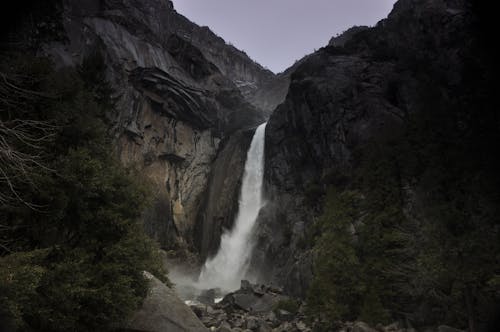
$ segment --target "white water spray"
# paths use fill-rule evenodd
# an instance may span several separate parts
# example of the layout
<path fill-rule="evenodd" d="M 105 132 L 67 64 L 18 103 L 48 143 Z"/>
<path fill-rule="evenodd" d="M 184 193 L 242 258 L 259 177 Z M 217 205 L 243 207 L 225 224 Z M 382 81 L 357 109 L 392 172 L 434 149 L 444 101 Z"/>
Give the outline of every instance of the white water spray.
<path fill-rule="evenodd" d="M 232 230 L 223 234 L 221 238 L 220 248 L 214 257 L 206 261 L 199 277 L 199 285 L 205 289 L 214 288 L 220 288 L 226 291 L 231 291 L 239 288 L 241 279 L 244 279 L 247 271 L 253 247 L 252 240 L 252 232 L 260 210 L 263 205 L 262 192 L 262 188 L 264 164 L 264 155 L 265 127 L 265 123 L 258 127 L 254 135 L 249 149 L 247 155 L 240 196 L 238 213 Z"/>

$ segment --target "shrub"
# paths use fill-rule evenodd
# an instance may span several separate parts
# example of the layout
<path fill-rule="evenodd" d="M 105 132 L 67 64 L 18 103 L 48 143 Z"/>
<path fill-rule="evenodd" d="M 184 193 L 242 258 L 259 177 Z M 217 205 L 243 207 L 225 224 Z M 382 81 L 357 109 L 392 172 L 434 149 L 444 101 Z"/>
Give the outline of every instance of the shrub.
<path fill-rule="evenodd" d="M 285 300 L 281 300 L 277 302 L 273 308 L 273 311 L 278 312 L 276 311 L 283 310 L 284 310 L 293 314 L 297 314 L 300 307 L 300 301 L 298 301 L 294 299 L 287 299 Z"/>

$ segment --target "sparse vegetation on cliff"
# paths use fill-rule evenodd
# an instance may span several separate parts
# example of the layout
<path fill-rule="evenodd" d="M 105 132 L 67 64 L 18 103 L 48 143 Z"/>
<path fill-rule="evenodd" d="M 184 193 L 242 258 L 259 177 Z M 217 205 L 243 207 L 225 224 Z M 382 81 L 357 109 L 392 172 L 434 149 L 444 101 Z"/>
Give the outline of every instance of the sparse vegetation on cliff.
<path fill-rule="evenodd" d="M 491 143 L 500 141 L 495 122 L 484 122 L 475 114 L 480 106 L 483 110 L 481 118 L 494 117 L 492 95 L 482 94 L 487 90 L 480 78 L 474 75 L 467 77 L 460 89 L 446 90 L 452 94 L 460 94 L 454 102 L 444 91 L 450 87 L 437 84 L 432 78 L 439 73 L 428 71 L 418 73 L 418 111 L 410 116 L 402 133 L 378 136 L 354 150 L 353 166 L 349 173 L 350 180 L 341 185 L 330 179 L 330 189 L 325 199 L 323 215 L 314 227 L 319 228 L 314 246 L 315 260 L 315 277 L 309 292 L 309 311 L 311 318 L 317 320 L 319 329 L 331 329 L 336 320 L 350 320 L 359 319 L 374 324 L 398 320 L 410 322 L 413 326 L 427 326 L 444 323 L 473 331 L 486 330 L 493 320 L 499 302 L 498 271 L 498 256 L 500 252 L 498 225 L 499 196 L 496 189 L 500 184 L 497 156 L 487 152 Z M 466 73 L 472 74 L 472 67 L 466 67 Z M 429 62 L 425 68 L 433 68 Z"/>

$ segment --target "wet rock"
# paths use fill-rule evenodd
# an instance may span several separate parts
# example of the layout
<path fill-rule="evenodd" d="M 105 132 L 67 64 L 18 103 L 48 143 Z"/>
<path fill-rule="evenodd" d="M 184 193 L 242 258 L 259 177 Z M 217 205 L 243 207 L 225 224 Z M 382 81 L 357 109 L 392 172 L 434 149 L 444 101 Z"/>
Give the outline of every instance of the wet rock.
<path fill-rule="evenodd" d="M 197 298 L 197 300 L 204 304 L 209 305 L 213 305 L 215 302 L 215 298 L 220 295 L 221 291 L 219 288 L 215 289 L 203 290 L 201 293 Z"/>
<path fill-rule="evenodd" d="M 240 291 L 244 292 L 245 291 L 252 291 L 252 287 L 251 283 L 247 280 L 241 280 L 241 282 Z"/>
<path fill-rule="evenodd" d="M 234 198 L 237 197 L 241 188 L 241 182 L 248 149 L 255 131 L 254 129 L 236 131 L 230 138 L 222 140 L 220 149 L 215 160 L 212 165 L 206 194 L 203 199 L 196 221 L 195 228 L 195 243 L 198 248 L 202 259 L 215 254 L 219 247 L 221 236 L 223 229 L 231 229 L 236 215 L 238 211 L 238 200 Z M 230 168 L 232 176 L 228 177 L 226 172 Z"/>

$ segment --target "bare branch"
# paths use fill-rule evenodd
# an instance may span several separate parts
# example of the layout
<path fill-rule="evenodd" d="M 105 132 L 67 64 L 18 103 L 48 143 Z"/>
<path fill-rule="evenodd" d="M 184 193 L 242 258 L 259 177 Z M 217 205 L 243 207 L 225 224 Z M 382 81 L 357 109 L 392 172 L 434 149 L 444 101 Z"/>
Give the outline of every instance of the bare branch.
<path fill-rule="evenodd" d="M 53 172 L 44 159 L 46 145 L 55 138 L 58 127 L 47 121 L 19 118 L 19 114 L 26 115 L 30 107 L 29 103 L 37 102 L 52 97 L 46 94 L 23 88 L 4 73 L 0 72 L 0 203 L 4 206 L 15 206 L 20 204 L 36 210 L 42 207 L 27 200 L 23 191 L 26 184 L 36 188 L 33 177 L 40 172 Z"/>

